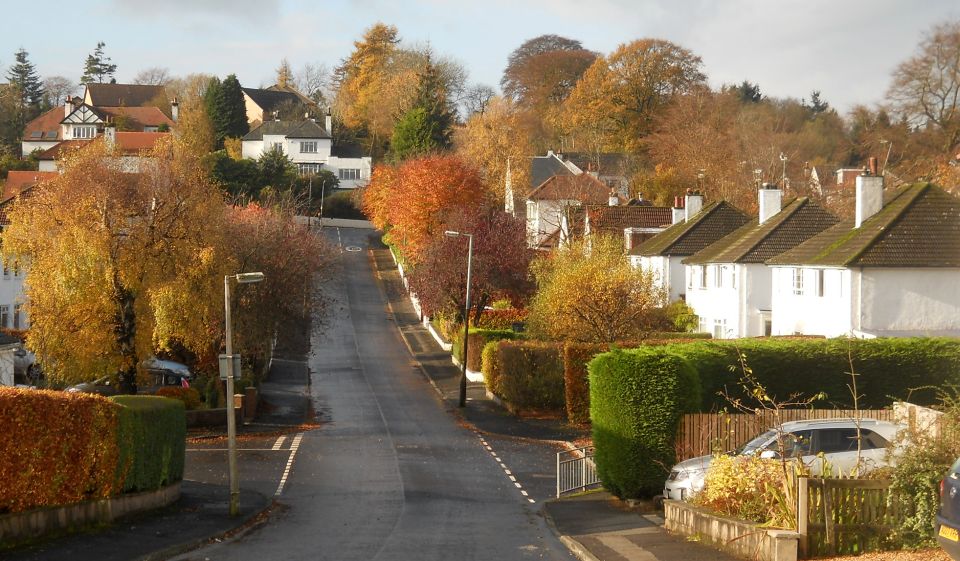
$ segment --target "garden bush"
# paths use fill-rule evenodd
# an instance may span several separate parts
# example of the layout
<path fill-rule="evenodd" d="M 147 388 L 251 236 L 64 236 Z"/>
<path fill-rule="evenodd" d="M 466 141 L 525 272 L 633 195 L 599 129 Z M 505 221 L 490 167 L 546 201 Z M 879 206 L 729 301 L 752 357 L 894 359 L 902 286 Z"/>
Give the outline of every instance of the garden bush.
<path fill-rule="evenodd" d="M 483 348 L 489 341 L 510 340 L 518 338 L 519 334 L 508 329 L 490 329 L 470 328 L 468 335 L 469 339 L 468 352 L 467 368 L 473 371 L 481 371 L 482 367 L 481 358 Z M 463 336 L 461 331 L 458 337 L 457 335 L 453 341 L 452 354 L 458 361 L 462 361 L 463 350 L 462 345 Z"/>
<path fill-rule="evenodd" d="M 484 310 L 475 326 L 484 329 L 507 330 L 511 330 L 514 324 L 525 322 L 528 314 L 526 310 L 522 309 L 509 308 L 507 309 L 502 309 Z"/>
<path fill-rule="evenodd" d="M 182 479 L 185 459 L 186 422 L 183 401 L 155 396 L 127 395 L 110 398 L 121 406 L 118 419 L 117 438 L 119 457 L 115 465 L 116 482 L 123 492 L 154 490 Z"/>
<path fill-rule="evenodd" d="M 754 456 L 737 456 L 719 455 L 714 457 L 706 474 L 704 489 L 693 497 L 693 502 L 719 513 L 758 523 L 766 523 L 783 524 L 777 504 L 783 488 L 784 469 L 779 460 L 764 459 Z"/>
<path fill-rule="evenodd" d="M 496 361 L 496 394 L 517 410 L 561 411 L 564 407 L 563 369 L 560 345 L 553 343 L 530 341 L 501 341 L 495 348 L 492 360 Z"/>
<path fill-rule="evenodd" d="M 157 390 L 156 395 L 179 400 L 183 402 L 186 410 L 193 410 L 199 408 L 201 403 L 200 393 L 195 389 L 190 387 L 164 386 Z"/>
<path fill-rule="evenodd" d="M 24 390 L 0 387 L 0 476 L 0 513 L 17 512 L 39 507 L 70 504 L 92 499 L 103 499 L 115 494 L 115 469 L 118 457 L 116 433 L 120 407 L 105 398 L 95 395 L 44 390 Z"/>
<path fill-rule="evenodd" d="M 483 347 L 481 358 L 481 370 L 483 374 L 486 389 L 497 396 L 502 396 L 502 391 L 500 387 L 500 376 L 498 358 L 498 347 L 501 341 L 490 341 Z"/>
<path fill-rule="evenodd" d="M 353 191 L 340 191 L 327 195 L 323 200 L 323 218 L 332 218 L 365 220 L 366 217 L 358 206 L 355 200 Z"/>
<path fill-rule="evenodd" d="M 737 393 L 741 373 L 738 367 L 738 351 L 743 354 L 759 383 L 775 398 L 785 401 L 791 394 L 800 393 L 809 396 L 822 391 L 826 393 L 828 402 L 842 408 L 852 407 L 848 387 L 851 356 L 855 372 L 859 375 L 857 382 L 861 408 L 884 408 L 896 399 L 905 399 L 921 405 L 929 405 L 937 402 L 936 389 L 960 382 L 960 340 L 945 338 L 892 338 L 888 339 L 742 339 L 735 341 L 708 341 L 668 346 L 668 350 L 683 357 L 696 366 L 703 388 L 702 411 L 721 409 L 730 403 L 722 394 L 725 390 L 735 397 L 745 397 Z"/>
<path fill-rule="evenodd" d="M 596 356 L 588 364 L 593 435 L 598 474 L 605 488 L 621 498 L 650 497 L 661 492 L 666 474 L 675 461 L 674 441 L 681 414 L 695 410 L 700 401 L 700 387 L 696 372 L 689 362 L 667 351 L 665 347 L 643 347 L 630 350 L 616 350 Z"/>

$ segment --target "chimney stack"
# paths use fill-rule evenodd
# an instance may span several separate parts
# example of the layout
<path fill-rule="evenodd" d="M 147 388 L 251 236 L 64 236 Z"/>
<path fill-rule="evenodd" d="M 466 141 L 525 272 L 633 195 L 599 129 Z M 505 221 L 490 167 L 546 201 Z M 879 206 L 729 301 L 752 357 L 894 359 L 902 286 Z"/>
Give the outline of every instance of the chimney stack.
<path fill-rule="evenodd" d="M 74 108 L 72 96 L 67 95 L 65 99 L 64 106 L 64 117 L 67 117 L 73 112 Z"/>
<path fill-rule="evenodd" d="M 883 205 L 883 177 L 876 175 L 870 172 L 876 169 L 876 159 L 871 157 L 868 167 L 864 169 L 863 173 L 856 177 L 856 189 L 855 228 L 859 228 L 863 222 L 878 212 L 879 212 Z"/>
<path fill-rule="evenodd" d="M 684 198 L 677 195 L 674 199 L 674 204 L 672 210 L 672 224 L 676 224 L 680 222 L 684 221 L 685 217 L 684 206 Z"/>
<path fill-rule="evenodd" d="M 174 123 L 178 122 L 179 114 L 179 104 L 177 98 L 174 98 L 171 102 L 171 118 Z"/>
<path fill-rule="evenodd" d="M 619 205 L 619 196 L 615 190 L 611 189 L 608 200 L 608 205 L 612 207 Z"/>
<path fill-rule="evenodd" d="M 782 191 L 772 184 L 765 184 L 758 190 L 759 208 L 759 224 L 763 224 L 770 218 L 779 213 L 782 207 Z"/>
<path fill-rule="evenodd" d="M 332 136 L 332 116 L 330 111 L 328 108 L 328 110 L 325 117 L 325 124 L 326 132 Z"/>
<path fill-rule="evenodd" d="M 104 127 L 104 131 L 103 135 L 106 143 L 108 147 L 112 149 L 116 143 L 116 128 L 113 124 L 109 124 Z"/>
<path fill-rule="evenodd" d="M 684 202 L 684 220 L 688 221 L 701 211 L 703 205 L 703 196 L 699 190 L 694 191 L 688 190 Z"/>

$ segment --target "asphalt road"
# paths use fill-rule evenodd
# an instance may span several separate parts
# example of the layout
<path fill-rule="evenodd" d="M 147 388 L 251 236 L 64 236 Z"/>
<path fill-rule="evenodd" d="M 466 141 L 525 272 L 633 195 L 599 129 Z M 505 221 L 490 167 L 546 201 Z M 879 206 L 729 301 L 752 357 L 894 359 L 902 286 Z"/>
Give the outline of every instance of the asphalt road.
<path fill-rule="evenodd" d="M 318 429 L 292 434 L 277 447 L 277 439 L 254 439 L 242 444 L 241 465 L 257 490 L 274 489 L 284 508 L 263 527 L 241 538 L 195 551 L 180 559 L 217 560 L 321 559 L 326 560 L 478 560 L 569 559 L 573 558 L 549 530 L 540 512 L 541 500 L 547 498 L 552 483 L 547 472 L 552 450 L 510 439 L 483 437 L 458 423 L 421 374 L 405 348 L 374 277 L 367 252 L 370 230 L 336 229 L 325 232 L 342 250 L 342 268 L 327 290 L 334 302 L 323 331 L 313 333 L 308 364 L 312 378 L 309 393 L 314 408 L 325 422 Z M 218 450 L 202 451 L 200 445 L 191 454 L 219 454 Z"/>

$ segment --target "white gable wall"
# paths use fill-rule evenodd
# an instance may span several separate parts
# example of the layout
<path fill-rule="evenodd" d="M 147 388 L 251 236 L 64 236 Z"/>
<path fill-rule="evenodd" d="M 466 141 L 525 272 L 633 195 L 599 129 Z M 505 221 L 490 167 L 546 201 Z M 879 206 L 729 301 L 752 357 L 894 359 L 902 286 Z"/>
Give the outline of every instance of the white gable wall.
<path fill-rule="evenodd" d="M 854 313 L 853 295 L 850 289 L 852 270 L 837 268 L 817 268 L 771 267 L 773 289 L 772 298 L 772 335 L 818 335 L 833 337 L 849 335 L 852 329 L 851 318 Z"/>
<path fill-rule="evenodd" d="M 682 263 L 683 256 L 631 256 L 631 265 L 635 267 L 653 274 L 659 285 L 669 292 L 669 300 L 672 302 L 682 298 L 687 293 L 686 284 L 687 273 L 686 268 Z"/>
<path fill-rule="evenodd" d="M 761 264 L 743 264 L 721 263 L 701 266 L 686 266 L 686 301 L 700 318 L 700 331 L 712 333 L 715 338 L 732 338 L 762 336 L 766 331 L 766 321 L 770 320 L 771 300 L 771 274 L 769 268 Z"/>
<path fill-rule="evenodd" d="M 854 317 L 853 329 L 858 333 L 882 335 L 884 331 L 913 332 L 917 335 L 923 335 L 929 332 L 960 331 L 960 268 L 866 268 L 851 275 L 855 297 L 860 303 L 860 318 Z"/>

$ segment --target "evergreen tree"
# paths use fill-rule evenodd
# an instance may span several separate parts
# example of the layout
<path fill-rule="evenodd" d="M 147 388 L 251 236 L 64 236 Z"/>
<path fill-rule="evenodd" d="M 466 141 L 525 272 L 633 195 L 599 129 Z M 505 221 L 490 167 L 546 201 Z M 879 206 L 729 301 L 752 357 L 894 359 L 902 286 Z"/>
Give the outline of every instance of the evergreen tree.
<path fill-rule="evenodd" d="M 107 78 L 110 83 L 115 83 L 114 75 L 116 71 L 116 64 L 111 64 L 111 58 L 105 56 L 103 49 L 105 43 L 101 41 L 97 45 L 93 53 L 89 54 L 86 60 L 84 68 L 84 72 L 80 80 L 81 84 L 98 83 L 103 83 Z"/>
<path fill-rule="evenodd" d="M 412 107 L 401 118 L 395 126 L 391 146 L 391 151 L 395 160 L 401 160 L 434 151 L 449 149 L 452 145 L 451 139 L 454 114 L 441 78 L 428 53 L 425 68 L 420 74 L 418 86 Z"/>
<path fill-rule="evenodd" d="M 9 84 L 9 92 L 12 98 L 12 113 L 9 117 L 12 130 L 17 137 L 21 136 L 24 126 L 41 112 L 44 93 L 42 82 L 34 66 L 28 59 L 28 52 L 21 48 L 15 54 L 16 63 L 10 67 L 6 76 Z"/>
<path fill-rule="evenodd" d="M 226 137 L 239 138 L 249 132 L 249 126 L 246 115 L 245 103 L 241 86 L 235 75 L 231 74 L 221 82 L 216 78 L 212 79 L 208 85 L 204 98 L 204 102 L 215 134 L 217 150 L 222 148 Z"/>

